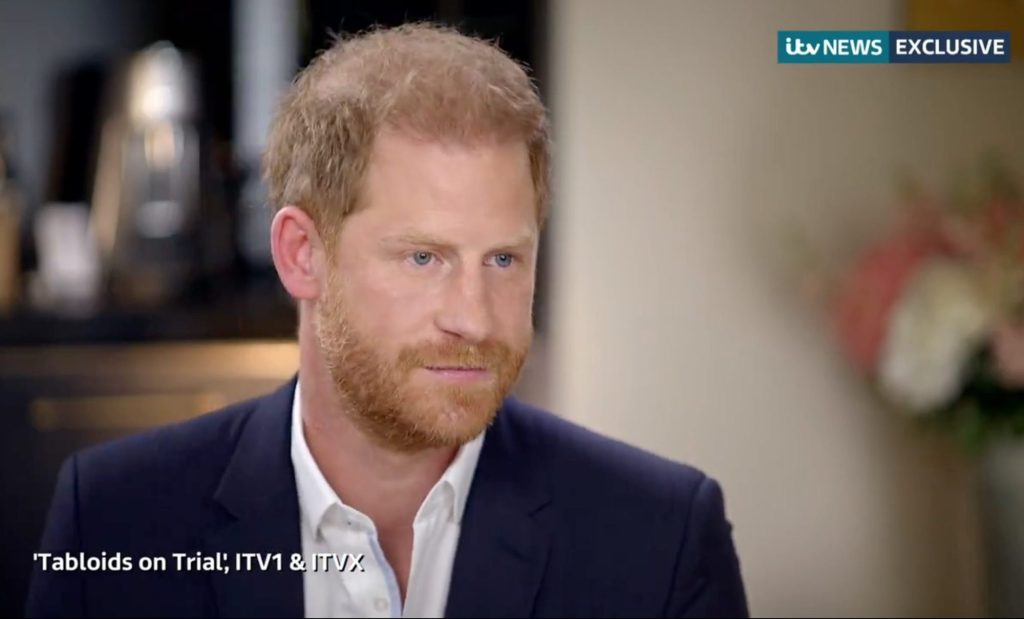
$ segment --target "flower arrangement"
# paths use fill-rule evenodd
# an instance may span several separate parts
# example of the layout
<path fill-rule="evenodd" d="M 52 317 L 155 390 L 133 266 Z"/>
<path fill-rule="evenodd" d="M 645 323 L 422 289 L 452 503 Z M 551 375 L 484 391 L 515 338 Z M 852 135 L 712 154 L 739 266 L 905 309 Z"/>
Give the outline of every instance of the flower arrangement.
<path fill-rule="evenodd" d="M 973 180 L 962 182 L 944 198 L 924 190 L 919 184 L 909 182 L 897 224 L 847 264 L 824 290 L 831 323 L 842 351 L 885 403 L 928 425 L 955 432 L 966 449 L 975 454 L 998 436 L 1024 436 L 1024 202 L 1010 172 L 996 159 L 989 159 Z"/>

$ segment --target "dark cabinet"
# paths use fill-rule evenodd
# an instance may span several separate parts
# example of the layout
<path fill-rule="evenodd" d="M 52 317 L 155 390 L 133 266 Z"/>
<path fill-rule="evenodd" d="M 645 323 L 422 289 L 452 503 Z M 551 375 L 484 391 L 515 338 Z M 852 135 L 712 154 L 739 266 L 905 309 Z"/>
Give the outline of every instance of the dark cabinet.
<path fill-rule="evenodd" d="M 265 394 L 292 377 L 298 366 L 297 344 L 287 341 L 249 341 L 217 343 L 176 343 L 0 348 L 0 505 L 0 530 L 5 538 L 0 559 L 0 612 L 7 616 L 21 616 L 32 566 L 32 554 L 38 545 L 59 466 L 75 450 L 124 435 L 202 415 L 230 403 Z"/>

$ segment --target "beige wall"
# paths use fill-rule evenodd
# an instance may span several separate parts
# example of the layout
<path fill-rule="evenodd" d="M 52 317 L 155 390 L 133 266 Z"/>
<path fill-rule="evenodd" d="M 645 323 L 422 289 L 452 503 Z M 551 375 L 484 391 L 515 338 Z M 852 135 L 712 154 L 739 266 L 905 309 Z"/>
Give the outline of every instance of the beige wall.
<path fill-rule="evenodd" d="M 904 162 L 933 181 L 992 146 L 1004 147 L 1020 170 L 1024 161 L 1024 74 L 1019 67 L 777 65 L 774 36 L 779 29 L 899 29 L 903 26 L 900 2 L 729 2 L 561 0 L 553 3 L 550 82 L 557 142 L 555 216 L 552 226 L 552 336 L 545 344 L 548 379 L 543 403 L 576 421 L 703 469 L 723 482 L 754 615 L 944 615 L 981 613 L 980 574 L 966 469 L 939 444 L 927 442 L 884 414 L 843 364 L 812 313 L 791 293 L 780 249 L 787 218 L 803 220 L 823 245 L 844 252 L 873 230 L 892 196 L 894 170 Z"/>

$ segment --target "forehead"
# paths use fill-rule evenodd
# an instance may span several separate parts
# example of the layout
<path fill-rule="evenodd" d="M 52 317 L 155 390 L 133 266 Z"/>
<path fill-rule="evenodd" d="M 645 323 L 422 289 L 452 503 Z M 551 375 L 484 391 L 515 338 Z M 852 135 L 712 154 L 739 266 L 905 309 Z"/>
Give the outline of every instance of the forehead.
<path fill-rule="evenodd" d="M 470 143 L 421 139 L 392 130 L 382 132 L 375 141 L 366 172 L 361 210 L 372 219 L 400 219 L 406 224 L 423 221 L 448 219 L 447 225 L 461 224 L 478 230 L 511 226 L 522 227 L 528 222 L 536 226 L 534 191 L 527 145 L 519 141 L 479 141 Z"/>

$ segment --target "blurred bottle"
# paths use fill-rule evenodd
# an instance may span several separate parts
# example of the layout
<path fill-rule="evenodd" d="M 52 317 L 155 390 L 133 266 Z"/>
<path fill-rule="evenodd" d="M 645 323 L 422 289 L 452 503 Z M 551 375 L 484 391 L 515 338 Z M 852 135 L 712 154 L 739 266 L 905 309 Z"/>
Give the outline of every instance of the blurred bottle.
<path fill-rule="evenodd" d="M 10 147 L 7 130 L 4 120 L 0 117 L 0 315 L 7 315 L 13 312 L 20 301 L 21 283 L 21 227 L 25 212 L 24 197 L 10 162 Z"/>

